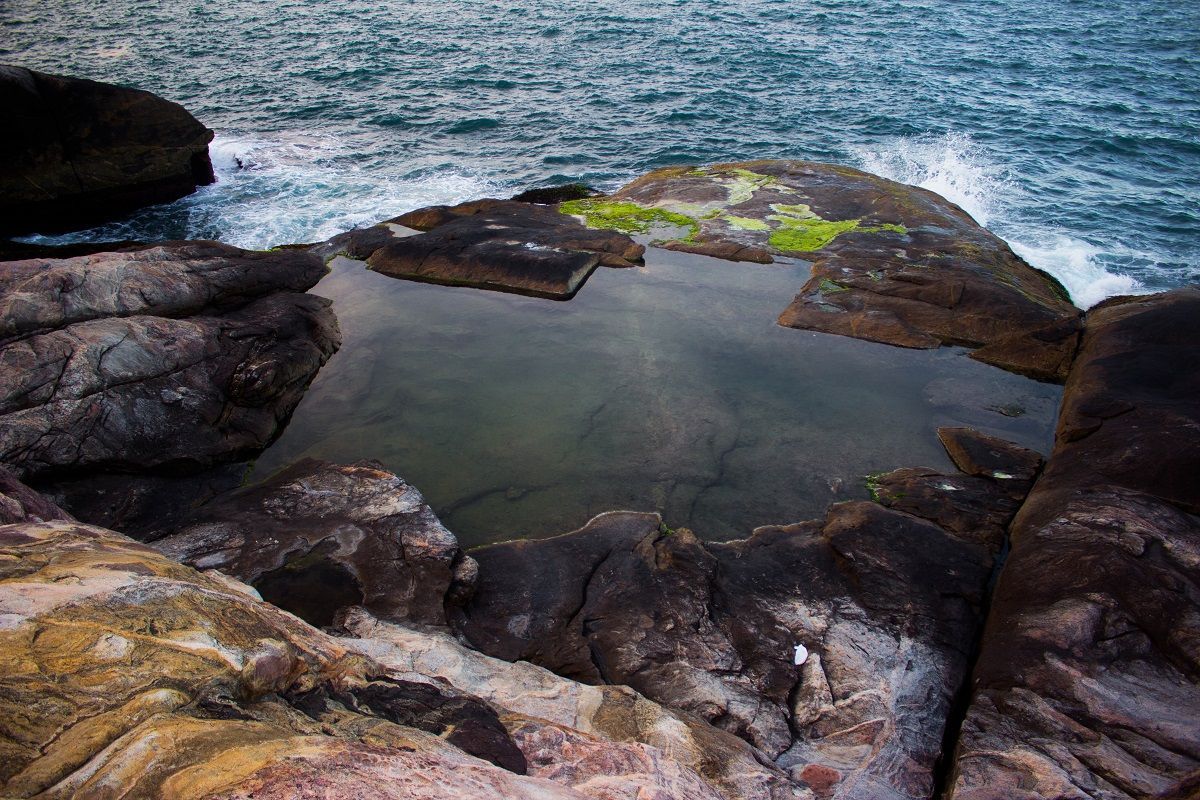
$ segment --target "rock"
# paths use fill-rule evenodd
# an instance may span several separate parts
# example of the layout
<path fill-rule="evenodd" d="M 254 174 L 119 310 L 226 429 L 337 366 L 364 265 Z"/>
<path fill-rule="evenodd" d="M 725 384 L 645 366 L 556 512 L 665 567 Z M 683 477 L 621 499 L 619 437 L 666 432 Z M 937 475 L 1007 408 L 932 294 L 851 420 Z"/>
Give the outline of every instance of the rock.
<path fill-rule="evenodd" d="M 1038 453 L 970 428 L 952 427 L 938 428 L 938 436 L 951 459 L 961 471 L 971 476 L 992 478 L 998 481 L 1017 481 L 1023 486 L 1022 498 L 1036 478 L 1043 464 L 1043 459 Z"/>
<path fill-rule="evenodd" d="M 446 633 L 413 629 L 379 621 L 363 608 L 347 609 L 337 623 L 359 639 L 344 641 L 345 645 L 387 667 L 394 676 L 412 680 L 445 680 L 456 688 L 511 712 L 504 719 L 526 757 L 531 774 L 544 776 L 542 769 L 570 767 L 571 785 L 579 788 L 597 773 L 595 756 L 614 753 L 634 763 L 619 770 L 625 780 L 632 769 L 644 782 L 654 785 L 665 775 L 679 779 L 679 765 L 700 775 L 726 798 L 805 798 L 806 792 L 790 783 L 782 771 L 763 765 L 766 757 L 741 740 L 688 715 L 671 712 L 625 686 L 593 686 L 571 681 L 525 661 L 511 663 L 465 648 Z M 688 797 L 708 797 L 693 783 Z M 660 753 L 667 754 L 675 764 L 663 764 Z M 616 742 L 631 746 L 615 749 Z M 565 769 L 554 780 L 563 779 Z"/>
<path fill-rule="evenodd" d="M 324 274 L 318 258 L 301 252 L 251 253 L 222 245 L 201 242 L 165 244 L 134 252 L 97 254 L 58 261 L 39 260 L 10 262 L 0 286 L 4 341 L 0 343 L 0 459 L 24 479 L 71 478 L 100 471 L 169 474 L 190 472 L 253 455 L 276 437 L 314 375 L 339 344 L 339 334 L 328 300 L 298 293 Z"/>
<path fill-rule="evenodd" d="M 602 193 L 585 184 L 577 182 L 557 186 L 536 188 L 523 191 L 510 199 L 515 201 L 530 203 L 552 205 L 562 202 L 600 196 Z"/>
<path fill-rule="evenodd" d="M 632 182 L 608 198 L 569 201 L 559 209 L 587 220 L 592 225 L 642 233 L 663 233 L 661 246 L 738 260 L 767 261 L 771 253 L 811 260 L 812 277 L 779 318 L 779 324 L 915 348 L 960 345 L 976 348 L 975 358 L 1043 380 L 1063 380 L 1077 344 L 1080 314 L 1056 280 L 1019 259 L 1004 242 L 980 227 L 961 209 L 933 193 L 841 166 L 795 161 L 756 161 L 699 168 L 675 167 L 657 170 Z"/>
<path fill-rule="evenodd" d="M 597 517 L 581 530 L 552 539 L 508 542 L 472 550 L 481 568 L 477 591 L 455 624 L 471 644 L 487 654 L 510 660 L 525 659 L 566 676 L 594 683 L 625 684 L 658 703 L 705 720 L 750 742 L 820 796 L 876 798 L 929 797 L 948 711 L 967 671 L 993 556 L 986 548 L 910 515 L 863 501 L 832 505 L 824 520 L 756 530 L 749 539 L 721 544 L 701 543 L 689 530 L 667 531 L 655 514 L 613 513 Z M 802 667 L 793 662 L 797 643 L 810 652 Z"/>
<path fill-rule="evenodd" d="M 339 608 L 361 604 L 383 619 L 445 626 L 445 604 L 457 602 L 474 587 L 475 565 L 413 487 L 372 461 L 342 466 L 307 458 L 254 486 L 221 497 L 205 505 L 183 523 L 150 535 L 171 534 L 154 542 L 154 547 L 172 558 L 201 570 L 218 569 L 254 586 L 266 600 L 317 626 L 330 625 Z"/>
<path fill-rule="evenodd" d="M 640 796 L 674 800 L 716 797 L 774 800 L 796 795 L 728 792 L 703 779 L 670 753 L 676 741 L 684 749 L 701 740 L 676 718 L 626 693 L 643 716 L 619 718 L 621 706 L 582 704 L 598 723 L 588 732 L 496 707 L 437 676 L 400 672 L 370 657 L 369 652 L 396 653 L 394 642 L 334 638 L 259 600 L 251 588 L 214 572 L 202 575 L 118 534 L 69 521 L 0 526 L 0 732 L 0 794 L 6 797 L 263 798 L 325 797 L 334 800 L 401 800 L 515 797 L 560 800 Z M 599 729 L 639 724 L 665 746 L 609 739 Z M 468 651 L 427 633 L 425 658 L 453 659 Z M 553 717 L 578 712 L 568 689 L 562 704 L 541 698 Z M 744 759 L 734 748 L 716 760 Z"/>
<path fill-rule="evenodd" d="M 18 481 L 8 470 L 0 466 L 0 526 L 20 522 L 36 522 L 60 520 L 73 521 L 72 517 L 42 495 Z"/>
<path fill-rule="evenodd" d="M 1182 289 L 1165 294 L 1108 301 L 1089 312 L 1081 349 L 1067 382 L 1053 454 L 1012 526 L 1012 550 L 997 585 L 973 682 L 974 693 L 962 727 L 948 796 L 956 800 L 999 798 L 1186 798 L 1200 792 L 1200 524 L 1192 514 L 1200 509 L 1200 490 L 1193 478 L 1200 463 L 1200 289 Z"/>
<path fill-rule="evenodd" d="M 557 299 L 570 299 L 597 266 L 628 267 L 639 261 L 645 249 L 623 234 L 589 229 L 550 208 L 526 202 L 482 200 L 451 207 L 437 206 L 412 212 L 363 231 L 352 231 L 314 249 L 325 256 L 341 253 L 366 262 L 372 270 L 394 277 L 452 285 L 468 286 Z M 424 232 L 414 235 L 393 229 L 396 225 Z"/>
<path fill-rule="evenodd" d="M 214 135 L 182 107 L 145 91 L 87 80 L 46 74 L 12 66 L 0 66 L 0 103 L 7 111 L 0 145 L 0 235 L 71 230 L 110 220 L 147 205 L 172 201 L 215 181 L 207 148 Z"/>

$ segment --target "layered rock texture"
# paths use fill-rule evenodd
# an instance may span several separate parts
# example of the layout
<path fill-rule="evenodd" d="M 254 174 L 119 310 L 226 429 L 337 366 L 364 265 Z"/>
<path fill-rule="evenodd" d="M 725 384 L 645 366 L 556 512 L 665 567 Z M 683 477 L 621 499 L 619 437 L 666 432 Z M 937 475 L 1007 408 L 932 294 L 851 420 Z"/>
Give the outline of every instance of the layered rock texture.
<path fill-rule="evenodd" d="M 437 206 L 412 212 L 367 229 L 349 232 L 314 248 L 323 255 L 342 254 L 365 262 L 372 270 L 395 277 L 451 285 L 469 286 L 557 299 L 570 299 L 597 266 L 628 267 L 641 259 L 645 248 L 620 233 L 586 228 L 582 224 L 543 205 L 520 201 L 480 200 L 451 207 Z"/>
<path fill-rule="evenodd" d="M 302 293 L 325 273 L 321 259 L 301 251 L 253 252 L 211 242 L 172 242 L 131 251 L 102 253 L 65 259 L 37 259 L 5 263 L 0 290 L 0 459 L 23 478 L 43 482 L 84 476 L 94 481 L 98 473 L 152 473 L 152 481 L 171 474 L 192 472 L 255 454 L 276 437 L 311 379 L 339 344 L 338 326 L 326 300 Z"/>
<path fill-rule="evenodd" d="M 118 534 L 72 522 L 0 525 L 0 792 L 6 797 L 251 798 L 344 797 L 364 798 L 486 798 L 703 800 L 806 797 L 776 770 L 760 765 L 749 746 L 698 721 L 672 714 L 628 689 L 581 687 L 530 665 L 510 665 L 467 651 L 446 637 L 393 628 L 354 608 L 345 622 L 362 640 L 332 637 L 259 600 L 252 589 L 216 572 L 202 575 Z"/>
<path fill-rule="evenodd" d="M 6 122 L 0 131 L 0 235 L 68 230 L 112 219 L 143 206 L 175 200 L 214 180 L 207 147 L 214 135 L 182 107 L 143 90 L 48 74 L 10 66 L 0 66 L 0 104 L 5 110 Z"/>
<path fill-rule="evenodd" d="M 975 223 L 963 210 L 934 193 L 841 166 L 793 161 L 759 161 L 698 168 L 666 168 L 639 178 L 609 197 L 565 202 L 559 208 L 597 227 L 660 235 L 660 246 L 736 260 L 768 262 L 777 254 L 811 260 L 813 275 L 778 319 L 782 325 L 916 348 L 959 345 L 975 348 L 974 358 L 1041 379 L 1063 381 L 1078 342 L 1079 313 L 1055 279 L 1025 263 L 1002 241 Z"/>
<path fill-rule="evenodd" d="M 217 569 L 253 585 L 267 600 L 315 625 L 329 625 L 340 607 L 362 605 L 381 618 L 437 626 L 446 625 L 445 606 L 456 604 L 473 590 L 477 569 L 475 562 L 462 553 L 454 536 L 442 525 L 416 489 L 372 462 L 343 466 L 309 459 L 298 463 L 262 483 L 215 499 L 153 544 L 169 557 L 200 569 Z"/>
<path fill-rule="evenodd" d="M 1200 458 L 1200 290 L 1186 289 L 1159 295 L 1111 300 L 1090 311 L 1081 350 L 1066 387 L 1054 453 L 1012 526 L 1012 551 L 998 584 L 974 681 L 974 695 L 962 730 L 949 797 L 959 800 L 1058 798 L 1191 798 L 1200 796 L 1200 521 L 1200 492 L 1195 481 Z"/>
<path fill-rule="evenodd" d="M 932 488 L 927 497 L 904 495 L 905 512 L 863 501 L 832 505 L 824 520 L 757 529 L 746 541 L 703 544 L 688 530 L 666 530 L 656 514 L 602 514 L 579 531 L 549 540 L 511 542 L 472 550 L 480 566 L 480 584 L 456 625 L 475 648 L 506 660 L 526 660 L 587 683 L 626 684 L 661 704 L 700 717 L 760 748 L 799 785 L 822 798 L 914 798 L 931 796 L 947 717 L 967 674 L 989 580 L 1006 525 L 1034 476 L 1016 465 L 1037 463 L 1036 455 L 996 441 L 995 458 L 1013 477 L 950 476 L 915 470 Z M 908 478 L 903 471 L 875 478 L 878 494 Z M 972 439 L 962 431 L 949 431 L 947 439 Z"/>

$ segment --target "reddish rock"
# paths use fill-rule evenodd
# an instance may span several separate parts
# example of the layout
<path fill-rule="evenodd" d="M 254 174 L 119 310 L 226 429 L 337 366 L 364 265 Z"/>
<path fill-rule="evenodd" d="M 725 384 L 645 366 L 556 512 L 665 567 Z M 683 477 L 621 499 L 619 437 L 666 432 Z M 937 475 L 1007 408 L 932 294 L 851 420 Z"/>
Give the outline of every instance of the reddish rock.
<path fill-rule="evenodd" d="M 58 520 L 73 521 L 72 517 L 48 499 L 20 482 L 6 469 L 0 466 L 0 526 L 20 522 L 37 522 Z"/>
<path fill-rule="evenodd" d="M 1200 527 L 1193 513 L 1200 509 L 1200 490 L 1193 478 L 1200 460 L 1200 289 L 1183 289 L 1165 294 L 1109 301 L 1089 312 L 1083 342 L 1066 387 L 1054 452 L 1012 527 L 1012 550 L 997 585 L 973 682 L 974 694 L 962 728 L 948 796 L 956 800 L 1027 799 L 1047 797 L 1192 798 L 1200 789 Z"/>

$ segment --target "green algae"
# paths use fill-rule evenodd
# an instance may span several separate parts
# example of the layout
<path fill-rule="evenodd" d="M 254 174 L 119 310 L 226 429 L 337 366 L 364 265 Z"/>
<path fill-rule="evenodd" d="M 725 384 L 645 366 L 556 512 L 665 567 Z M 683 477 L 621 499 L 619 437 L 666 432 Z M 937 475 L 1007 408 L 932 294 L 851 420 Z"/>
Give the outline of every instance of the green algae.
<path fill-rule="evenodd" d="M 721 214 L 720 218 L 730 226 L 738 230 L 757 231 L 766 231 L 770 230 L 770 225 L 765 221 L 758 219 L 727 214 Z"/>
<path fill-rule="evenodd" d="M 809 252 L 822 249 L 827 246 L 840 235 L 859 227 L 860 221 L 856 219 L 837 221 L 798 219 L 775 216 L 781 225 L 771 233 L 768 240 L 769 244 L 779 250 L 791 252 Z"/>
<path fill-rule="evenodd" d="M 850 287 L 845 286 L 829 279 L 823 279 L 818 286 L 818 290 L 822 295 L 826 295 L 848 291 Z"/>
<path fill-rule="evenodd" d="M 559 211 L 564 214 L 583 217 L 588 227 L 616 230 L 628 234 L 647 234 L 656 226 L 668 226 L 688 228 L 690 233 L 682 241 L 692 241 L 699 232 L 699 223 L 695 217 L 657 207 L 646 207 L 630 201 L 585 199 L 565 202 L 559 205 Z"/>

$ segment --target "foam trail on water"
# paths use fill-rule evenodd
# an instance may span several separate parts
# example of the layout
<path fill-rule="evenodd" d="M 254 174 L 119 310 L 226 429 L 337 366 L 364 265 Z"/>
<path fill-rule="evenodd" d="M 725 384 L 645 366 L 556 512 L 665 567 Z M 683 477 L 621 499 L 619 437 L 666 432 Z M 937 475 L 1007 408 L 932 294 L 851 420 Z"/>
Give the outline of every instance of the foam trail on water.
<path fill-rule="evenodd" d="M 959 205 L 979 223 L 1003 238 L 1020 257 L 1058 279 L 1067 289 L 1076 305 L 1086 309 L 1111 295 L 1140 293 L 1147 290 L 1134 277 L 1109 271 L 1102 263 L 1104 256 L 1119 255 L 1059 231 L 1038 227 L 1017 219 L 1022 190 L 1017 179 L 1006 170 L 991 163 L 986 153 L 964 133 L 949 133 L 944 135 L 900 138 L 883 149 L 857 149 L 855 153 L 863 169 L 897 181 L 931 190 Z"/>

